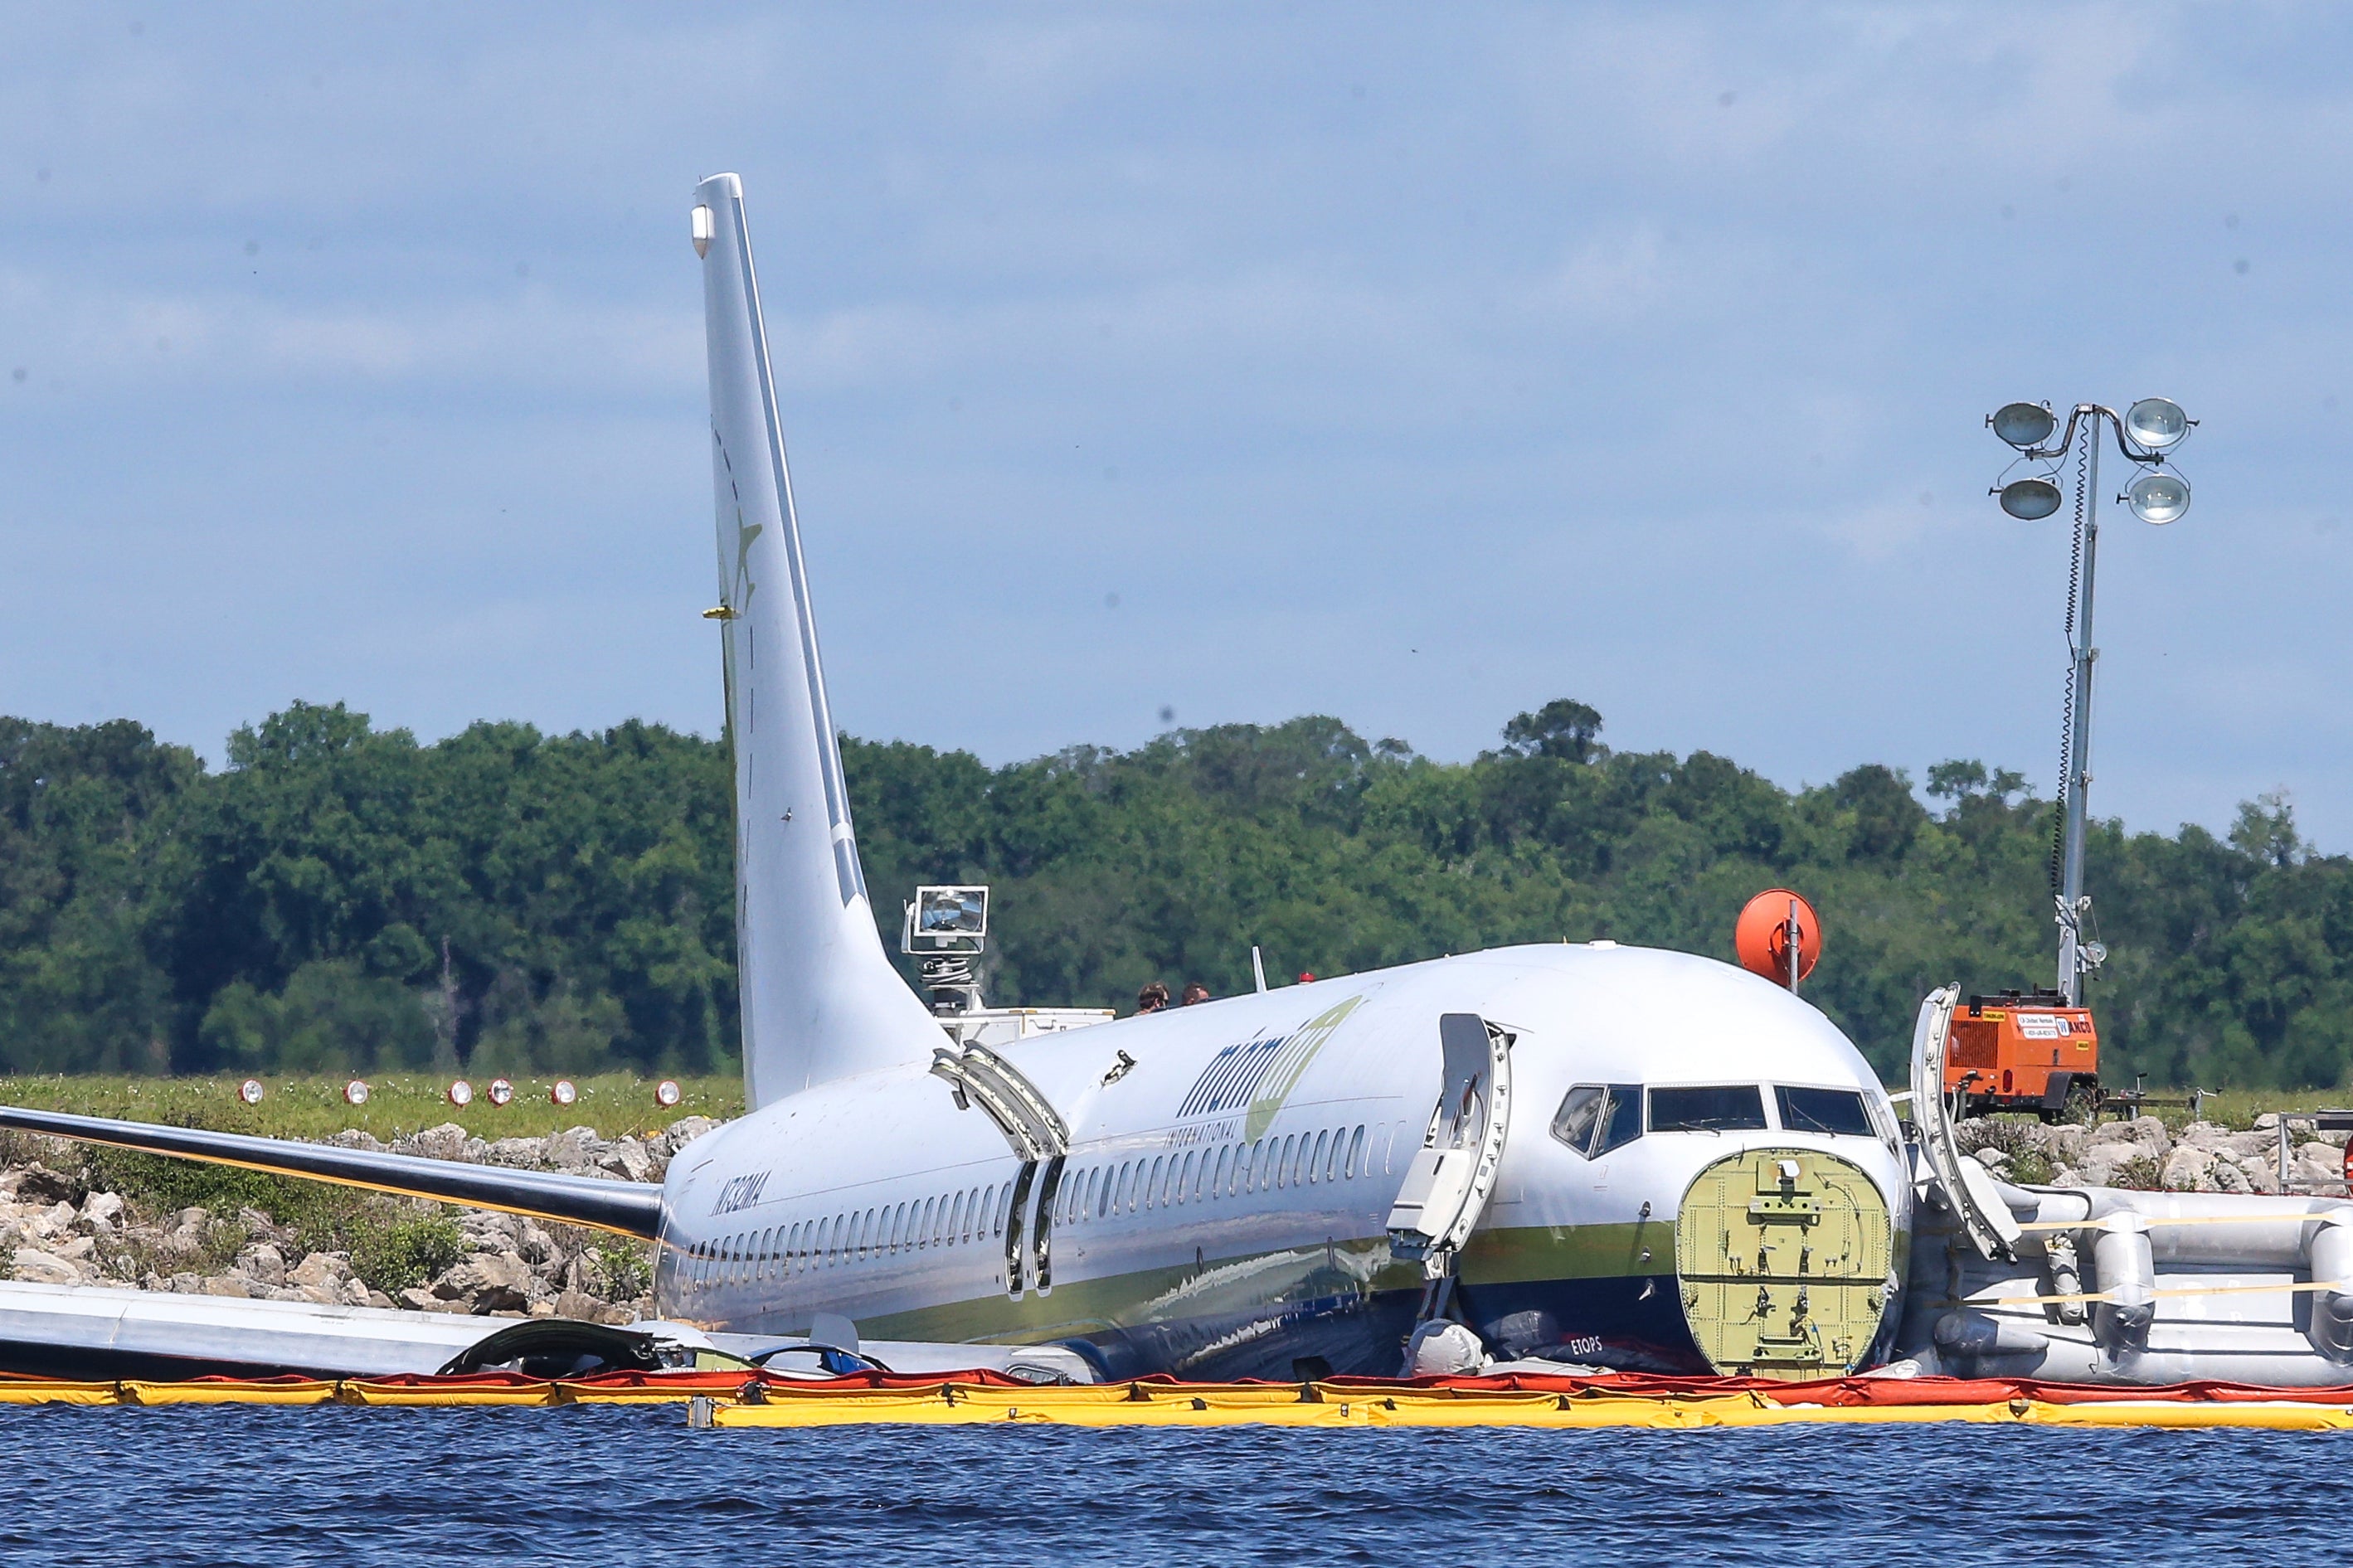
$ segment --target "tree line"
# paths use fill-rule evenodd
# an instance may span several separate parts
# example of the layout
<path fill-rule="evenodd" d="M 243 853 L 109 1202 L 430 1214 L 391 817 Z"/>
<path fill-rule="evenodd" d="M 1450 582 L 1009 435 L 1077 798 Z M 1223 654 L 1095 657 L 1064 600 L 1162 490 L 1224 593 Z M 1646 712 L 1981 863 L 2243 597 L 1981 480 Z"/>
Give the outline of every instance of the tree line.
<path fill-rule="evenodd" d="M 1453 764 L 1321 717 L 1174 731 L 1130 752 L 1082 747 L 992 769 L 969 753 L 844 737 L 844 760 L 878 921 L 894 951 L 900 902 L 921 881 L 992 885 L 991 1001 L 1124 1006 L 1149 980 L 1244 989 L 1254 942 L 1279 971 L 1334 974 L 1503 943 L 1607 938 L 1730 957 L 1734 914 L 1760 888 L 1790 885 L 1822 910 L 1829 944 L 1807 991 L 1885 1073 L 1900 1073 L 1918 998 L 1950 979 L 1976 991 L 2049 983 L 2053 946 L 2048 873 L 2053 811 L 2018 774 L 1957 760 L 1931 768 L 1923 786 L 1878 763 L 1793 792 L 1716 755 L 1611 751 L 1593 709 L 1566 699 L 1509 721 L 1494 750 Z M 634 721 L 595 735 L 486 721 L 431 745 L 338 706 L 299 703 L 233 735 L 220 771 L 129 721 L 73 728 L 0 718 L 0 1071 L 729 1070 L 736 1060 L 731 773 L 724 744 Z M 2247 803 L 2224 837 L 2190 825 L 2169 836 L 2096 823 L 2090 849 L 2094 927 L 2111 955 L 2093 987 L 2111 1080 L 2142 1070 L 2156 1083 L 2295 1088 L 2343 1084 L 2353 1068 L 2353 861 L 2306 847 L 2284 799 Z"/>

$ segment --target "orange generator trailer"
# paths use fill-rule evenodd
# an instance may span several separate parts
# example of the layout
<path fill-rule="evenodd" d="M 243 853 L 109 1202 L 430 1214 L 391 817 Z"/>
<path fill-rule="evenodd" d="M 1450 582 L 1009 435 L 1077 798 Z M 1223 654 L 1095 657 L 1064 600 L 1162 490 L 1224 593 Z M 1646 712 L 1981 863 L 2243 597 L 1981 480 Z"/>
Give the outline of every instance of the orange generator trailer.
<path fill-rule="evenodd" d="M 2100 1106 L 2098 1041 L 2091 1012 L 2052 989 L 1973 995 L 1953 1016 L 1945 1059 L 1945 1089 L 1965 1116 L 1998 1111 L 2033 1111 L 2049 1122 L 2069 1115 L 2088 1119 Z"/>

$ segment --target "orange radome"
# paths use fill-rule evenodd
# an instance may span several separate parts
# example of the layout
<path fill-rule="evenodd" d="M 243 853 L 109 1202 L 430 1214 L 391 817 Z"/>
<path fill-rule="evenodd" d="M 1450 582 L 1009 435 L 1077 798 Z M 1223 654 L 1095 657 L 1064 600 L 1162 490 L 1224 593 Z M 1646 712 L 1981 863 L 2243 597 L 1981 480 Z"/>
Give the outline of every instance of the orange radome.
<path fill-rule="evenodd" d="M 1821 930 L 1816 912 L 1803 898 L 1786 889 L 1771 889 L 1754 896 L 1742 910 L 1736 926 L 1736 949 L 1739 963 L 1745 969 L 1786 986 L 1789 984 L 1787 928 L 1794 899 L 1799 931 L 1799 977 L 1800 981 L 1814 969 L 1821 952 Z"/>

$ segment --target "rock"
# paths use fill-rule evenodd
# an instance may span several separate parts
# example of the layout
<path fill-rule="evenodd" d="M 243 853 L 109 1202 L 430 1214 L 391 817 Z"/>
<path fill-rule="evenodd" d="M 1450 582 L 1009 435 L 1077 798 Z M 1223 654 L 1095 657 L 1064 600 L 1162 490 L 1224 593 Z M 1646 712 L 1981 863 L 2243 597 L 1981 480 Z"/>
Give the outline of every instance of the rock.
<path fill-rule="evenodd" d="M 334 1146 L 373 1152 L 385 1152 L 391 1147 L 362 1129 L 345 1129 L 325 1141 Z"/>
<path fill-rule="evenodd" d="M 287 1268 L 283 1255 L 273 1242 L 260 1242 L 248 1245 L 240 1250 L 233 1267 L 234 1272 L 254 1284 L 273 1288 L 284 1287 L 287 1283 Z"/>
<path fill-rule="evenodd" d="M 37 1163 L 14 1173 L 14 1184 L 11 1194 L 16 1202 L 46 1206 L 72 1201 L 76 1194 L 74 1184 L 66 1178 Z"/>
<path fill-rule="evenodd" d="M 167 1283 L 167 1289 L 174 1293 L 191 1294 L 203 1293 L 203 1279 L 195 1273 L 183 1271 L 173 1274 Z"/>
<path fill-rule="evenodd" d="M 2344 1155 L 2342 1147 L 2332 1143 L 2314 1142 L 2304 1143 L 2296 1149 L 2291 1164 L 2292 1181 L 2296 1186 L 2322 1188 L 2332 1192 L 2343 1184 Z"/>
<path fill-rule="evenodd" d="M 708 1117 L 694 1115 L 681 1119 L 670 1124 L 665 1131 L 672 1152 L 722 1125 L 719 1121 Z"/>
<path fill-rule="evenodd" d="M 511 1137 L 500 1139 L 487 1147 L 486 1159 L 488 1163 L 519 1168 L 538 1168 L 545 1163 L 546 1140 L 542 1138 Z"/>
<path fill-rule="evenodd" d="M 246 1280 L 234 1275 L 208 1279 L 203 1281 L 201 1294 L 237 1299 L 249 1299 L 253 1294 Z"/>
<path fill-rule="evenodd" d="M 165 1234 L 163 1244 L 166 1250 L 181 1253 L 194 1253 L 201 1251 L 209 1240 L 211 1218 L 207 1211 L 201 1207 L 193 1206 L 178 1212 Z"/>
<path fill-rule="evenodd" d="M 2145 1152 L 2160 1159 L 2170 1152 L 2171 1142 L 2160 1121 L 2154 1116 L 2142 1116 L 2126 1121 L 2105 1124 L 2094 1131 L 2091 1141 L 2094 1146 L 2126 1142 L 2139 1144 Z"/>
<path fill-rule="evenodd" d="M 2253 1124 L 2253 1128 L 2259 1131 L 2269 1131 L 2276 1128 L 2279 1121 L 2278 1112 L 2265 1112 L 2256 1116 Z"/>
<path fill-rule="evenodd" d="M 556 1316 L 556 1310 L 551 1301 L 544 1300 L 532 1301 L 526 1315 L 533 1318 L 552 1318 Z"/>
<path fill-rule="evenodd" d="M 247 1229 L 249 1237 L 281 1244 L 290 1244 L 294 1237 L 290 1227 L 279 1226 L 267 1212 L 249 1207 L 240 1207 L 237 1222 Z"/>
<path fill-rule="evenodd" d="M 468 1212 L 459 1216 L 459 1228 L 470 1248 L 475 1251 L 493 1253 L 520 1250 L 522 1240 L 521 1223 L 517 1217 L 503 1212 Z"/>
<path fill-rule="evenodd" d="M 597 1163 L 597 1167 L 607 1173 L 634 1182 L 647 1182 L 654 1179 L 654 1160 L 636 1138 L 625 1137 L 615 1142 L 607 1152 Z"/>
<path fill-rule="evenodd" d="M 2174 1150 L 2163 1165 L 2161 1178 L 2162 1188 L 2171 1191 L 2215 1191 L 2210 1173 L 2215 1161 L 2213 1152 L 2186 1144 Z"/>
<path fill-rule="evenodd" d="M 558 1255 L 558 1249 L 552 1237 L 534 1221 L 523 1218 L 518 1225 L 519 1237 L 515 1251 L 535 1270 L 543 1269 L 554 1262 Z"/>
<path fill-rule="evenodd" d="M 322 1251 L 307 1254 L 297 1266 L 284 1272 L 285 1284 L 300 1289 L 324 1288 L 338 1291 L 353 1278 L 348 1256 L 337 1253 Z"/>
<path fill-rule="evenodd" d="M 65 1232 L 79 1215 L 72 1205 L 61 1201 L 52 1206 L 31 1216 L 25 1226 L 33 1236 L 46 1240 Z"/>
<path fill-rule="evenodd" d="M 2238 1194 L 2251 1194 L 2256 1190 L 2244 1170 L 2236 1163 L 2227 1158 L 2218 1158 L 2212 1163 L 2210 1173 L 2213 1189 L 2220 1192 Z"/>
<path fill-rule="evenodd" d="M 522 1310 L 530 1304 L 534 1284 L 528 1266 L 514 1252 L 501 1253 L 477 1253 L 448 1268 L 432 1285 L 433 1295 L 445 1301 L 465 1301 L 476 1314 Z"/>
<path fill-rule="evenodd" d="M 581 1126 L 568 1129 L 547 1139 L 544 1157 L 549 1164 L 559 1170 L 580 1172 L 592 1170 L 611 1147 L 590 1128 Z"/>
<path fill-rule="evenodd" d="M 45 1251 L 19 1247 L 13 1255 L 13 1277 L 18 1280 L 54 1285 L 78 1285 L 83 1282 L 84 1272 L 74 1264 Z"/>
<path fill-rule="evenodd" d="M 568 1289 L 554 1297 L 554 1309 L 556 1315 L 574 1321 L 618 1325 L 635 1321 L 635 1314 L 624 1308 L 608 1303 L 587 1292 Z"/>
<path fill-rule="evenodd" d="M 464 1302 L 442 1300 L 427 1288 L 410 1287 L 400 1291 L 397 1304 L 406 1310 L 428 1311 L 448 1314 L 464 1314 L 469 1310 Z"/>
<path fill-rule="evenodd" d="M 2222 1141 L 2223 1147 L 2236 1157 L 2256 1159 L 2269 1159 L 2274 1157 L 2276 1147 L 2276 1133 L 2272 1131 L 2253 1132 L 2230 1132 Z"/>
<path fill-rule="evenodd" d="M 2177 1141 L 2179 1144 L 2210 1150 L 2222 1146 L 2229 1131 L 2219 1124 L 2202 1121 L 2189 1122 L 2183 1130 Z"/>
<path fill-rule="evenodd" d="M 1968 1157 L 1974 1159 L 1989 1172 L 1999 1175 L 2010 1163 L 2010 1156 L 2000 1150 L 1987 1145 L 1973 1151 Z"/>
<path fill-rule="evenodd" d="M 2070 1166 L 2079 1163 L 2090 1143 L 2091 1129 L 2080 1125 L 2067 1124 L 2047 1128 L 2043 1147 L 2045 1152 L 2055 1167 Z"/>
<path fill-rule="evenodd" d="M 45 1250 L 56 1256 L 79 1263 L 94 1261 L 96 1242 L 90 1236 L 74 1236 L 51 1243 Z"/>
<path fill-rule="evenodd" d="M 393 1146 L 394 1151 L 400 1153 L 447 1160 L 459 1160 L 464 1156 L 469 1137 L 464 1129 L 454 1122 L 447 1122 L 396 1140 Z"/>
<path fill-rule="evenodd" d="M 388 1310 L 396 1305 L 394 1300 L 384 1292 L 367 1289 L 363 1286 L 360 1290 L 364 1300 L 358 1303 L 383 1310 Z"/>
<path fill-rule="evenodd" d="M 112 1231 L 121 1220 L 126 1207 L 125 1200 L 114 1193 L 92 1193 L 85 1199 L 81 1206 L 79 1216 L 81 1223 L 102 1234 Z"/>

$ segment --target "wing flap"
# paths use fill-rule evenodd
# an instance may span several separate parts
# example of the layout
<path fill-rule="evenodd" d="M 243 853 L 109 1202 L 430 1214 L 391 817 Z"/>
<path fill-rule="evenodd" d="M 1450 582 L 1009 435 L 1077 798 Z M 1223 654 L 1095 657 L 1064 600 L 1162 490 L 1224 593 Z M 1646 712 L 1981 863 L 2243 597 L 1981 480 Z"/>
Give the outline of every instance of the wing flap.
<path fill-rule="evenodd" d="M 606 1178 L 518 1170 L 263 1137 L 0 1106 L 0 1126 L 90 1142 L 568 1223 L 644 1239 L 659 1237 L 663 1209 L 663 1190 L 658 1185 Z"/>

